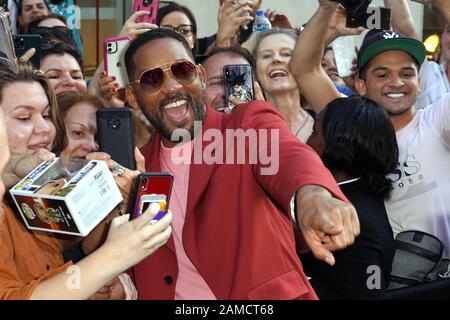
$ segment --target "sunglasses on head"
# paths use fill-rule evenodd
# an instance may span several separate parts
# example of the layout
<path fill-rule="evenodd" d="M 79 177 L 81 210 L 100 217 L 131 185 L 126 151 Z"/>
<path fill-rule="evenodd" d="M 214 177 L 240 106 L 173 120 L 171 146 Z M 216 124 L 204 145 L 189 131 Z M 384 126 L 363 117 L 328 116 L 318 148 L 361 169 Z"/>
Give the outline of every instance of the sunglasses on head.
<path fill-rule="evenodd" d="M 145 71 L 140 75 L 139 79 L 132 82 L 131 84 L 139 83 L 142 90 L 146 93 L 154 93 L 158 91 L 161 87 L 163 83 L 164 79 L 164 75 L 165 71 L 170 71 L 170 75 L 178 82 L 183 85 L 192 83 L 197 77 L 197 69 L 195 64 L 188 60 L 178 61 L 179 62 L 165 64 L 159 67 L 153 68 Z"/>

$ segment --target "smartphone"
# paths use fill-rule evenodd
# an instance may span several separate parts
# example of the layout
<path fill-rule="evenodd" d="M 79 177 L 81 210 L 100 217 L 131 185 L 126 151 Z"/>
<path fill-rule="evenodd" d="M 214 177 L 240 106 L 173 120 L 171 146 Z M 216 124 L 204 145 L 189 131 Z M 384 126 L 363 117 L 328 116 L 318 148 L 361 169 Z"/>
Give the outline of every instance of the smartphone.
<path fill-rule="evenodd" d="M 134 142 L 134 133 L 132 119 L 132 113 L 130 109 L 126 108 L 109 108 L 105 109 L 101 109 L 96 112 L 97 120 L 97 134 L 100 152 L 108 153 L 114 161 L 127 168 L 132 170 L 136 169 L 134 154 L 135 145 Z"/>
<path fill-rule="evenodd" d="M 353 36 L 341 36 L 334 40 L 331 46 L 334 54 L 337 69 L 339 77 L 347 77 L 353 74 L 352 68 L 353 66 L 353 60 L 356 59 L 355 45 Z"/>
<path fill-rule="evenodd" d="M 31 48 L 35 48 L 36 52 L 30 60 L 34 67 L 38 69 L 40 68 L 41 55 L 42 47 L 42 36 L 38 35 L 18 34 L 18 35 L 13 36 L 14 47 L 16 56 L 19 58 L 24 54 Z"/>
<path fill-rule="evenodd" d="M 131 214 L 132 218 L 137 218 L 153 203 L 158 203 L 160 206 L 160 210 L 158 213 L 150 223 L 155 223 L 161 219 L 166 213 L 169 205 L 173 184 L 173 176 L 169 173 L 141 173 L 136 179 L 134 185 L 132 195 L 130 202 Z"/>
<path fill-rule="evenodd" d="M 11 29 L 8 17 L 8 13 L 0 11 L 0 63 L 4 65 L 14 72 L 17 72 L 17 66 L 18 68 L 17 59 L 15 54 L 14 45 Z"/>
<path fill-rule="evenodd" d="M 134 0 L 133 11 L 133 12 L 140 11 L 145 11 L 149 12 L 149 14 L 144 16 L 139 17 L 137 21 L 139 23 L 149 23 L 156 24 L 157 20 L 157 16 L 159 4 L 159 0 Z"/>
<path fill-rule="evenodd" d="M 223 69 L 224 78 L 225 94 L 225 106 L 231 110 L 235 109 L 235 105 L 229 101 L 229 97 L 233 96 L 245 102 L 248 102 L 254 100 L 254 87 L 253 72 L 251 66 L 247 64 L 240 64 L 238 65 L 225 65 Z"/>
<path fill-rule="evenodd" d="M 132 39 L 128 36 L 119 37 L 107 38 L 104 42 L 104 60 L 105 70 L 109 76 L 113 76 L 117 78 L 116 82 L 119 84 L 119 88 L 124 88 L 128 82 L 128 77 L 126 73 L 124 58 L 125 52 L 129 45 Z"/>

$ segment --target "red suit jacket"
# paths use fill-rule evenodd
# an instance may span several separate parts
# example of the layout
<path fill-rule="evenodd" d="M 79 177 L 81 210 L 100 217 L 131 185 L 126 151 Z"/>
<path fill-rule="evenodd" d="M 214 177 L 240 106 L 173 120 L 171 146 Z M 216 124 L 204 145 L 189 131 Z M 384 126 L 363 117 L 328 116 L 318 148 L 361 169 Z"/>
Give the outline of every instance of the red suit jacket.
<path fill-rule="evenodd" d="M 299 141 L 291 132 L 285 120 L 272 106 L 263 102 L 253 102 L 239 107 L 230 115 L 218 113 L 208 107 L 202 131 L 214 128 L 223 132 L 227 129 L 279 129 L 279 172 L 275 175 L 261 175 L 261 164 L 226 164 L 191 164 L 185 224 L 183 232 L 183 240 L 186 253 L 218 299 L 256 299 L 260 300 L 293 299 L 318 299 L 305 276 L 297 254 L 294 233 L 295 226 L 290 215 L 290 202 L 296 191 L 305 185 L 321 185 L 328 189 L 335 197 L 346 200 L 329 171 L 324 166 L 314 151 Z M 178 270 L 173 237 L 166 244 L 134 268 L 135 280 L 140 299 L 174 299 Z M 146 169 L 150 172 L 160 172 L 160 136 L 156 135 L 142 150 L 146 160 Z M 203 141 L 203 151 L 209 143 Z M 202 141 L 201 137 L 197 137 L 195 142 Z"/>

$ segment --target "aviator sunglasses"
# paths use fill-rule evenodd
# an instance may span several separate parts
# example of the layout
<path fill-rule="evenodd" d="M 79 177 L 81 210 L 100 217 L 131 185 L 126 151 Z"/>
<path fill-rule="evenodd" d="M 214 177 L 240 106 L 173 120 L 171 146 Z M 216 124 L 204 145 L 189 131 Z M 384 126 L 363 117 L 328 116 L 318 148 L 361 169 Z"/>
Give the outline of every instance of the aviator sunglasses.
<path fill-rule="evenodd" d="M 197 72 L 196 65 L 190 61 L 185 60 L 172 63 L 168 63 L 155 68 L 143 71 L 138 80 L 136 80 L 130 84 L 139 83 L 142 90 L 146 93 L 154 93 L 158 91 L 161 87 L 163 83 L 164 79 L 164 75 L 165 71 L 170 71 L 170 75 L 178 82 L 183 85 L 192 83 L 197 77 Z"/>

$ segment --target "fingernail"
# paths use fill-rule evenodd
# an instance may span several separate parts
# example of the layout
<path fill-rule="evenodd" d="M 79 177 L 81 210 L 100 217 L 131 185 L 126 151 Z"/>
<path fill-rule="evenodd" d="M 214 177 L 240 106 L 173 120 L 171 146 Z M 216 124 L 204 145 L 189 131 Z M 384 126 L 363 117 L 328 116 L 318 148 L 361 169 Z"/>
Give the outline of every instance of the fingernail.
<path fill-rule="evenodd" d="M 116 77 L 114 76 L 112 76 L 112 80 L 115 81 L 116 79 Z"/>
<path fill-rule="evenodd" d="M 328 257 L 325 258 L 325 262 L 330 265 L 333 265 L 333 259 L 332 258 L 328 256 Z"/>

